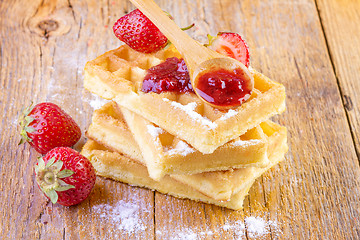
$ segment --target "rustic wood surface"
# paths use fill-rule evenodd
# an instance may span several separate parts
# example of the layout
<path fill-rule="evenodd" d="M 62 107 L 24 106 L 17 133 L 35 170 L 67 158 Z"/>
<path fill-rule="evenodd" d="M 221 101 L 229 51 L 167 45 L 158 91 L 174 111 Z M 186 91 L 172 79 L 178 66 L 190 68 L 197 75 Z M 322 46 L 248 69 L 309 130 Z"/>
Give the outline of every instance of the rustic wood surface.
<path fill-rule="evenodd" d="M 84 89 L 82 71 L 85 63 L 102 53 L 118 46 L 119 42 L 113 35 L 111 28 L 116 19 L 134 8 L 125 0 L 108 1 L 82 0 L 2 0 L 0 4 L 0 113 L 2 117 L 0 123 L 1 139 L 0 157 L 0 239 L 258 239 L 360 239 L 360 170 L 359 166 L 360 138 L 360 32 L 360 2 L 355 0 L 236 0 L 156 1 L 159 5 L 173 15 L 178 25 L 186 26 L 193 22 L 197 25 L 189 34 L 200 41 L 205 41 L 207 33 L 215 34 L 219 31 L 232 31 L 241 33 L 249 44 L 252 66 L 271 78 L 284 84 L 287 91 L 287 112 L 273 119 L 288 127 L 289 132 L 288 143 L 290 148 L 285 160 L 256 181 L 244 203 L 244 211 L 233 211 L 210 205 L 179 199 L 105 179 L 98 178 L 91 196 L 78 206 L 64 207 L 50 203 L 41 194 L 34 181 L 34 163 L 39 155 L 27 145 L 18 146 L 19 136 L 17 126 L 17 118 L 23 106 L 31 102 L 50 101 L 60 105 L 79 123 L 83 133 L 89 124 L 93 109 L 100 101 Z M 267 223 L 267 230 L 256 236 L 250 227 L 249 217 L 257 217 Z M 117 220 L 124 208 L 132 213 L 127 224 Z M 84 142 L 84 138 L 75 146 L 79 150 Z M 137 221 L 136 227 L 128 226 Z"/>

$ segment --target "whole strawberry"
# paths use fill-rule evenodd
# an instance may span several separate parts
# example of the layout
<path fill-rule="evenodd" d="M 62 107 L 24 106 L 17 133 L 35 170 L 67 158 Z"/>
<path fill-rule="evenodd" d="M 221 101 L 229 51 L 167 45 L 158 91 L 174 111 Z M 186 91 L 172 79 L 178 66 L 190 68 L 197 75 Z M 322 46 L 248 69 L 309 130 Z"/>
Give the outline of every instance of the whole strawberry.
<path fill-rule="evenodd" d="M 233 58 L 241 62 L 247 67 L 249 67 L 250 62 L 250 58 L 249 49 L 247 44 L 242 38 L 239 34 L 230 32 L 219 32 L 217 36 L 213 37 L 213 36 L 208 35 L 209 40 L 209 44 L 205 45 L 208 47 L 222 54 Z"/>
<path fill-rule="evenodd" d="M 25 110 L 20 121 L 22 139 L 19 144 L 20 144 L 26 141 L 37 151 L 42 154 L 46 153 L 50 150 L 56 147 L 71 147 L 81 138 L 81 130 L 74 120 L 58 106 L 55 104 L 47 102 L 38 104 L 33 107 L 31 106 Z"/>
<path fill-rule="evenodd" d="M 160 31 L 140 10 L 136 9 L 117 20 L 113 27 L 114 32 L 116 37 L 125 43 L 130 47 L 137 51 L 144 53 L 150 53 L 155 52 L 163 48 L 167 44 L 168 40 Z"/>
<path fill-rule="evenodd" d="M 39 158 L 38 162 L 35 167 L 36 179 L 38 185 L 47 197 L 54 203 L 58 203 L 65 206 L 71 206 L 80 203 L 88 197 L 95 183 L 96 179 L 95 171 L 90 161 L 79 153 L 72 149 L 67 147 L 58 147 L 60 148 L 55 148 L 48 152 L 43 158 Z"/>

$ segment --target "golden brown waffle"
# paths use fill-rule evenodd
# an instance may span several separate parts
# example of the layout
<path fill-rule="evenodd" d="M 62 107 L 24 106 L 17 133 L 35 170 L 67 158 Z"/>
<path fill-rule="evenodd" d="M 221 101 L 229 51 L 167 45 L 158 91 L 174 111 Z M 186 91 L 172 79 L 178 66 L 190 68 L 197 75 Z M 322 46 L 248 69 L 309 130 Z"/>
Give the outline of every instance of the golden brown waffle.
<path fill-rule="evenodd" d="M 250 130 L 243 135 L 218 148 L 211 154 L 203 154 L 193 148 L 183 141 L 161 129 L 140 116 L 122 107 L 118 108 L 115 103 L 109 102 L 100 109 L 96 110 L 93 115 L 91 124 L 87 132 L 88 137 L 116 151 L 124 153 L 147 166 L 149 174 L 154 180 L 160 180 L 165 174 L 192 174 L 211 171 L 226 170 L 235 168 L 255 166 L 256 167 L 266 167 L 268 163 L 267 152 L 267 139 L 260 126 Z M 128 145 L 141 146 L 141 153 L 139 153 L 139 148 L 133 149 Z M 131 130 L 131 134 L 127 127 Z M 133 143 L 135 138 L 136 143 Z"/>
<path fill-rule="evenodd" d="M 266 168 L 247 168 L 237 169 L 229 174 L 229 179 L 235 190 L 228 201 L 219 201 L 205 195 L 196 189 L 175 179 L 174 176 L 168 175 L 161 179 L 161 181 L 155 181 L 149 177 L 147 169 L 145 166 L 118 152 L 115 152 L 91 140 L 86 143 L 81 153 L 91 161 L 98 175 L 133 185 L 156 190 L 162 193 L 169 194 L 181 198 L 187 198 L 233 209 L 238 210 L 242 208 L 243 200 L 252 184 L 258 176 L 282 160 L 287 150 L 286 139 L 286 129 L 278 125 L 271 122 L 267 122 L 260 125 L 269 138 L 270 146 L 268 150 L 270 162 Z M 205 174 L 200 181 L 207 177 L 209 182 L 214 181 L 211 175 Z M 252 174 L 248 175 L 246 174 L 250 169 Z M 198 186 L 203 182 L 197 181 Z"/>
<path fill-rule="evenodd" d="M 139 148 L 122 117 L 121 113 L 114 103 L 108 103 L 100 109 L 95 111 L 93 117 L 93 121 L 88 130 L 87 136 L 110 149 L 114 151 L 120 152 L 128 156 L 133 160 L 146 166 L 146 163 L 142 157 Z M 172 174 L 171 177 L 177 180 L 216 200 L 229 200 L 233 194 L 246 186 L 256 174 L 255 169 L 249 167 L 240 169 L 233 171 L 221 171 L 201 173 L 189 175 Z M 271 127 L 266 128 L 270 123 L 263 123 L 259 130 L 265 135 L 261 129 L 274 129 L 271 131 L 267 130 L 266 137 L 271 136 L 271 149 L 274 149 L 273 142 L 286 145 L 282 141 L 286 140 L 286 129 L 275 124 Z M 231 151 L 232 149 L 221 150 L 222 146 L 216 151 Z M 227 160 L 220 156 L 220 160 Z M 269 163 L 262 167 L 268 167 Z M 233 185 L 234 181 L 239 184 Z M 187 162 L 186 157 L 183 162 Z"/>
<path fill-rule="evenodd" d="M 87 63 L 85 67 L 85 74 L 84 85 L 86 89 L 106 99 L 112 99 L 122 106 L 140 115 L 174 135 L 184 140 L 202 153 L 212 153 L 215 149 L 229 141 L 243 134 L 248 130 L 255 127 L 272 116 L 285 110 L 285 90 L 284 86 L 269 79 L 253 69 L 249 69 L 254 77 L 255 86 L 250 99 L 239 107 L 226 111 L 221 111 L 206 104 L 194 94 L 190 93 L 181 94 L 169 93 L 143 93 L 140 89 L 147 69 L 160 63 L 170 57 L 182 58 L 177 51 L 172 47 L 160 51 L 155 54 L 144 54 L 135 51 L 124 45 L 117 49 L 110 51 Z"/>
<path fill-rule="evenodd" d="M 151 189 L 180 198 L 188 198 L 196 201 L 200 201 L 237 210 L 242 208 L 244 198 L 247 194 L 252 184 L 251 182 L 246 188 L 234 195 L 232 197 L 229 201 L 217 201 L 205 195 L 174 179 L 169 176 L 165 176 L 161 181 L 156 181 L 149 177 L 147 169 L 145 166 L 134 161 L 124 155 L 111 151 L 91 140 L 89 140 L 84 146 L 82 153 L 84 155 L 91 161 L 98 175 L 135 186 L 144 187 Z"/>

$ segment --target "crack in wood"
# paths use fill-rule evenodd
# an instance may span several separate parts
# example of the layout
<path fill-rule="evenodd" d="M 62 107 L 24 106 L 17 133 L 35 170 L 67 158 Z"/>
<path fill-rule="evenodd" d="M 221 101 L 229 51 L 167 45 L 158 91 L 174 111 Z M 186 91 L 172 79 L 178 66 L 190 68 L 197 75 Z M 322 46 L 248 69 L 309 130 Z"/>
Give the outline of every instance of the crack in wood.
<path fill-rule="evenodd" d="M 353 144 L 354 150 L 356 154 L 358 160 L 359 166 L 360 164 L 360 150 L 358 150 L 356 146 L 355 135 L 355 131 L 352 126 L 351 124 L 349 115 L 347 107 L 345 100 L 345 96 L 348 96 L 343 93 L 343 92 L 338 75 L 336 73 L 336 69 L 333 57 L 327 37 L 323 23 L 318 4 L 318 0 L 314 0 L 315 5 L 317 12 L 321 28 L 325 42 L 326 49 L 330 60 L 334 76 L 335 76 L 338 88 L 340 94 L 343 107 L 344 107 L 346 119 L 348 124 Z"/>
<path fill-rule="evenodd" d="M 111 8 L 109 0 L 107 2 L 108 11 L 108 15 L 106 23 L 106 26 L 109 26 L 110 22 L 110 17 L 109 16 L 110 10 L 109 9 Z"/>
<path fill-rule="evenodd" d="M 80 39 L 80 35 L 82 28 L 82 23 L 83 25 L 82 20 L 83 22 L 82 17 L 80 17 L 79 25 L 79 29 L 77 37 L 77 41 L 78 40 Z"/>
<path fill-rule="evenodd" d="M 353 104 L 351 99 L 350 96 L 346 95 L 342 96 L 344 97 L 344 101 L 345 105 L 344 105 L 348 112 L 349 111 L 353 110 Z"/>
<path fill-rule="evenodd" d="M 224 14 L 222 2 L 223 1 L 219 0 L 219 3 L 221 11 L 220 10 L 221 14 L 221 17 L 223 21 L 223 22 L 227 23 L 226 18 L 225 19 L 223 12 Z"/>
<path fill-rule="evenodd" d="M 265 208 L 268 210 L 269 208 L 268 207 L 268 202 L 266 200 L 266 194 L 264 181 L 267 181 L 265 180 L 264 179 L 264 175 L 262 175 L 261 178 L 261 184 L 263 191 L 263 199 L 265 204 Z M 274 239 L 272 227 L 269 223 L 269 229 L 270 239 Z M 270 222 L 271 218 L 270 220 L 270 214 L 266 214 L 268 222 Z M 268 212 L 270 211 L 268 211 L 266 211 Z"/>
<path fill-rule="evenodd" d="M 39 5 L 40 6 L 36 9 L 35 13 L 30 17 L 32 17 L 36 16 L 41 8 L 44 4 L 44 1 L 46 0 L 42 0 Z"/>
<path fill-rule="evenodd" d="M 74 21 L 76 21 L 76 19 L 75 12 L 71 3 L 70 0 L 68 0 L 68 6 L 70 9 L 71 10 Z"/>
<path fill-rule="evenodd" d="M 156 195 L 154 190 L 153 193 L 153 207 L 154 205 L 153 210 L 153 222 L 154 228 L 153 232 L 154 240 L 156 240 L 156 200 L 155 202 Z"/>
<path fill-rule="evenodd" d="M 206 18 L 206 9 L 204 4 L 202 7 L 202 8 L 204 15 L 201 19 L 203 19 L 201 20 L 207 24 L 207 26 L 211 26 L 210 25 L 207 19 Z"/>
<path fill-rule="evenodd" d="M 299 68 L 298 64 L 296 60 L 296 58 L 294 58 L 294 63 L 298 73 L 298 75 L 302 81 L 303 79 L 303 78 L 301 74 L 301 72 Z"/>

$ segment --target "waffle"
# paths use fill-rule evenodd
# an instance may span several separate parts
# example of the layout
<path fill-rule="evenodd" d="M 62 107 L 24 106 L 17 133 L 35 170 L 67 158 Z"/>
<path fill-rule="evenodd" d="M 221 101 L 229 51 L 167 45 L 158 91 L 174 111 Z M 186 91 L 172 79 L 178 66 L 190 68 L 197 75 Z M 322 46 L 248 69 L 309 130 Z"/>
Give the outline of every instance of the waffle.
<path fill-rule="evenodd" d="M 141 156 L 140 150 L 132 135 L 123 119 L 119 110 L 114 103 L 109 103 L 100 109 L 95 111 L 93 117 L 93 121 L 87 132 L 87 136 L 91 139 L 114 151 L 122 153 L 128 156 L 133 160 L 141 164 L 146 166 L 146 163 Z M 172 178 L 177 180 L 216 200 L 229 200 L 233 194 L 246 186 L 249 179 L 251 180 L 255 175 L 254 168 L 249 167 L 236 170 L 207 172 L 189 175 L 179 174 L 171 174 Z M 276 142 L 282 143 L 286 134 L 286 129 L 270 122 L 269 123 L 260 125 L 258 131 L 267 138 L 271 135 L 271 141 L 267 146 L 271 145 L 270 150 L 276 148 L 272 144 Z M 220 147 L 217 151 L 231 151 L 237 153 L 233 149 Z M 267 130 L 266 135 L 262 129 L 271 124 L 273 125 L 268 129 L 274 129 L 271 131 Z M 269 167 L 269 162 L 261 167 Z M 234 180 L 239 183 L 235 186 L 233 184 Z M 186 162 L 188 157 L 183 157 Z"/>
<path fill-rule="evenodd" d="M 157 181 L 167 174 L 192 174 L 211 171 L 226 170 L 234 168 L 247 167 L 253 166 L 258 167 L 266 167 L 268 163 L 267 152 L 267 140 L 260 126 L 250 130 L 243 135 L 220 147 L 211 154 L 203 154 L 193 148 L 183 141 L 151 123 L 147 120 L 136 114 L 122 107 L 118 107 L 114 102 L 110 102 L 99 109 L 95 111 L 92 118 L 92 122 L 87 132 L 88 137 L 109 147 L 116 151 L 124 153 L 134 159 L 139 161 L 147 166 L 150 177 Z M 139 154 L 139 147 L 131 147 L 128 145 L 137 146 L 142 146 Z"/>
<path fill-rule="evenodd" d="M 227 142 L 245 133 L 270 117 L 285 110 L 285 90 L 284 86 L 269 79 L 252 68 L 248 69 L 254 75 L 254 88 L 250 99 L 237 108 L 225 111 L 221 111 L 203 102 L 193 93 L 176 94 L 167 92 L 159 94 L 155 93 L 145 93 L 141 91 L 141 84 L 148 68 L 159 64 L 169 57 L 181 57 L 174 47 L 167 48 L 154 54 L 144 54 L 135 51 L 124 45 L 116 49 L 108 52 L 89 62 L 85 65 L 84 87 L 90 91 L 106 99 L 112 99 L 120 105 L 140 115 L 164 129 L 168 132 L 184 140 L 202 153 L 211 153 Z"/>
<path fill-rule="evenodd" d="M 237 169 L 229 173 L 229 179 L 233 187 L 234 191 L 229 200 L 227 201 L 216 200 L 201 192 L 185 183 L 181 182 L 172 175 L 167 175 L 159 181 L 153 180 L 148 174 L 147 168 L 137 161 L 135 161 L 125 155 L 114 151 L 92 140 L 88 140 L 81 153 L 91 161 L 98 175 L 109 178 L 136 186 L 144 187 L 177 197 L 182 198 L 186 198 L 213 204 L 236 210 L 242 209 L 243 200 L 256 178 L 283 159 L 284 155 L 287 150 L 286 139 L 286 129 L 271 122 L 267 122 L 260 125 L 268 137 L 270 142 L 268 151 L 269 153 L 269 163 L 266 168 L 257 168 L 253 167 L 247 168 Z M 208 182 L 217 181 L 207 174 L 202 178 L 208 178 Z M 196 182 L 201 185 L 201 180 Z"/>

